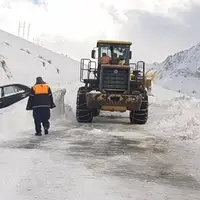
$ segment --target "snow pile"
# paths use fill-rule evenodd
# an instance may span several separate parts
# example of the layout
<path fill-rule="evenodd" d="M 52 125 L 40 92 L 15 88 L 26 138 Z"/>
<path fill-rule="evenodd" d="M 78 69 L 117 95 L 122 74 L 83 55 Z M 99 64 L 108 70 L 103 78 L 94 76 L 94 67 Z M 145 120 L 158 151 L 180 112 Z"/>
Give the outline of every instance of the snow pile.
<path fill-rule="evenodd" d="M 153 117 L 153 121 L 149 122 L 148 127 L 149 130 L 153 130 L 153 134 L 158 136 L 167 137 L 179 138 L 184 139 L 200 140 L 199 130 L 200 128 L 200 100 L 193 97 L 163 89 L 157 86 L 154 86 L 154 91 L 155 97 L 150 98 L 150 121 Z"/>
<path fill-rule="evenodd" d="M 35 83 L 35 78 L 38 76 L 42 76 L 44 80 L 49 84 L 53 92 L 55 102 L 57 107 L 52 110 L 52 119 L 58 119 L 58 117 L 65 113 L 65 108 L 69 112 L 74 106 L 74 102 L 76 102 L 76 94 L 77 88 L 79 84 L 79 62 L 76 61 L 57 53 L 51 51 L 20 38 L 0 30 L 0 85 L 11 83 L 19 83 L 31 86 Z M 19 102 L 8 108 L 0 110 L 0 135 L 3 137 L 10 133 L 21 132 L 33 127 L 32 113 L 25 110 L 27 99 Z"/>
<path fill-rule="evenodd" d="M 198 85 L 199 85 L 200 77 L 200 43 L 186 50 L 167 57 L 163 62 L 159 64 L 157 63 L 153 63 L 152 65 L 148 65 L 148 68 L 150 68 L 155 71 L 157 71 L 156 79 L 156 83 L 165 88 L 181 93 L 189 95 L 195 97 L 200 98 L 200 89 Z"/>

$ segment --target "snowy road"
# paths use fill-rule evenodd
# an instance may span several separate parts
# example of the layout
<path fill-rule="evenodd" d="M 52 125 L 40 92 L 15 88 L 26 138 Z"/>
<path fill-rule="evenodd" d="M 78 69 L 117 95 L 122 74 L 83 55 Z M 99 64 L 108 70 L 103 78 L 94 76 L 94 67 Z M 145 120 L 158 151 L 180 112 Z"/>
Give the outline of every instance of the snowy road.
<path fill-rule="evenodd" d="M 24 132 L 24 139 L 20 138 L 8 141 L 0 144 L 0 164 L 1 168 L 0 173 L 1 178 L 0 189 L 0 199 L 11 200 L 30 200 L 34 199 L 43 200 L 92 200 L 96 199 L 105 200 L 124 200 L 128 199 L 141 200 L 193 200 L 200 199 L 200 177 L 199 173 L 200 163 L 199 159 L 200 155 L 198 144 L 195 143 L 191 145 L 191 140 L 182 140 L 186 137 L 176 137 L 165 134 L 159 133 L 159 128 L 154 130 L 152 129 L 158 121 L 161 127 L 162 120 L 171 116 L 170 110 L 163 106 L 160 106 L 156 103 L 151 105 L 149 123 L 144 126 L 130 126 L 128 118 L 115 117 L 97 118 L 92 124 L 84 125 L 79 125 L 75 122 L 61 122 L 56 125 L 56 130 L 49 135 L 38 138 L 32 135 L 28 135 Z"/>

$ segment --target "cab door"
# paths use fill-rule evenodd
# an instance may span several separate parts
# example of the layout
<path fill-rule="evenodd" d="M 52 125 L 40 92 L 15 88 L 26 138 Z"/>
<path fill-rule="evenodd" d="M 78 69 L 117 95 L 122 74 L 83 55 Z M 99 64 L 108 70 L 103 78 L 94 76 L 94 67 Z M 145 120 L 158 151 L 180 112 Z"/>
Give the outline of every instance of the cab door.
<path fill-rule="evenodd" d="M 30 88 L 28 86 L 20 84 L 8 84 L 10 85 L 6 85 L 0 86 L 0 109 L 7 107 L 29 96 L 30 92 Z"/>

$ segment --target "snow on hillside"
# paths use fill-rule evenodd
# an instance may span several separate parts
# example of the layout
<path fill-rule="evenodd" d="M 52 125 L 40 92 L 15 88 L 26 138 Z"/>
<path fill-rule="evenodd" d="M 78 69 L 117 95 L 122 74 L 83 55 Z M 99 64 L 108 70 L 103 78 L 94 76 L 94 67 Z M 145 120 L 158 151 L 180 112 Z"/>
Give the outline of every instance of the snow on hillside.
<path fill-rule="evenodd" d="M 56 118 L 58 115 L 63 114 L 64 102 L 70 107 L 74 107 L 76 100 L 76 95 L 77 85 L 79 85 L 79 62 L 36 45 L 25 40 L 0 30 L 0 85 L 11 83 L 19 83 L 31 86 L 35 83 L 35 78 L 38 76 L 42 76 L 45 81 L 51 86 L 54 96 L 55 102 L 57 106 L 53 111 L 53 115 L 52 118 Z M 1 123 L 0 131 L 2 136 L 3 132 L 5 135 L 9 132 L 11 133 L 19 131 L 25 130 L 29 127 L 33 127 L 32 114 L 31 112 L 25 111 L 25 107 L 28 99 L 26 99 L 15 104 L 8 108 L 0 110 L 0 125 Z M 67 93 L 64 100 L 65 91 Z M 10 124 L 12 124 L 12 128 L 10 128 Z"/>
<path fill-rule="evenodd" d="M 0 31 L 0 54 L 1 68 L 1 72 L 5 72 L 1 75 L 0 84 L 7 82 L 20 82 L 26 84 L 32 85 L 35 81 L 35 76 L 43 76 L 48 83 L 52 85 L 65 86 L 73 82 L 73 81 L 77 81 L 77 77 L 79 74 L 79 62 L 41 47 L 34 44 L 25 40 L 12 35 L 3 31 Z M 3 65 L 2 61 L 5 61 Z"/>
<path fill-rule="evenodd" d="M 152 63 L 154 64 L 147 66 L 155 71 L 157 71 L 156 79 L 156 83 L 165 88 L 199 98 L 200 98 L 200 89 L 198 85 L 199 85 L 200 81 L 200 43 L 184 51 L 179 52 L 173 55 L 169 56 L 161 63 Z"/>

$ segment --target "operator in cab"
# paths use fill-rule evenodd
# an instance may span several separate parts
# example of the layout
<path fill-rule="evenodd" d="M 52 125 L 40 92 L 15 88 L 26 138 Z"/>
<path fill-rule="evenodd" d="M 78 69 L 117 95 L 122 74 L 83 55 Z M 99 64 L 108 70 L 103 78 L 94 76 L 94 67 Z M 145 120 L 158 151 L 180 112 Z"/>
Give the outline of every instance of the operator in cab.
<path fill-rule="evenodd" d="M 107 55 L 106 53 L 102 53 L 101 62 L 101 64 L 110 64 L 111 60 L 112 59 L 108 56 Z"/>
<path fill-rule="evenodd" d="M 125 60 L 123 56 L 121 54 L 119 57 L 119 63 L 117 64 L 121 65 L 125 65 Z"/>

